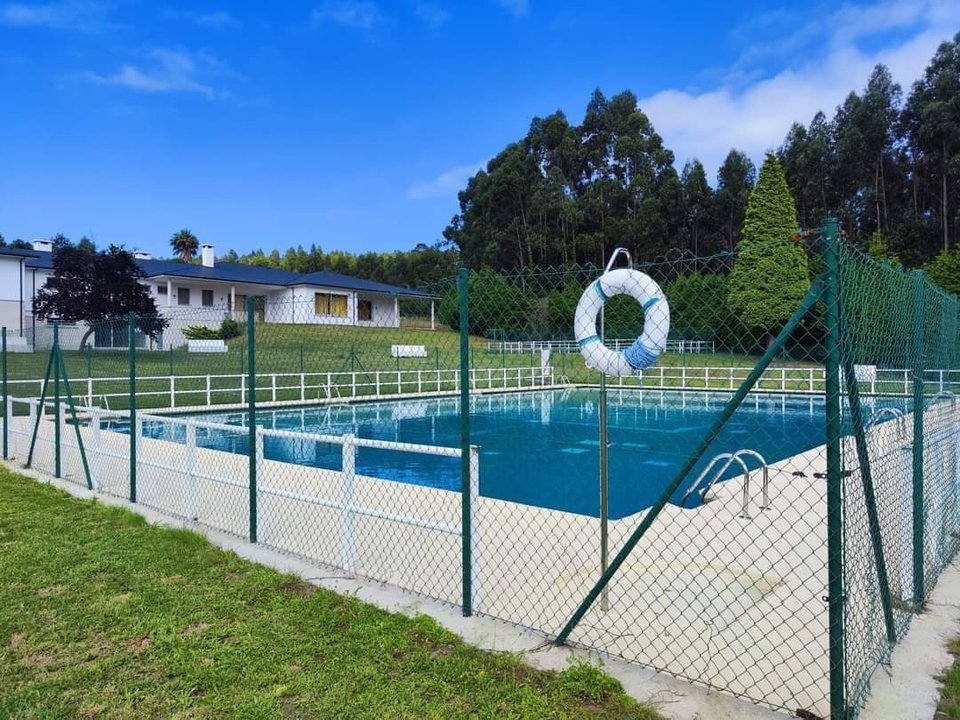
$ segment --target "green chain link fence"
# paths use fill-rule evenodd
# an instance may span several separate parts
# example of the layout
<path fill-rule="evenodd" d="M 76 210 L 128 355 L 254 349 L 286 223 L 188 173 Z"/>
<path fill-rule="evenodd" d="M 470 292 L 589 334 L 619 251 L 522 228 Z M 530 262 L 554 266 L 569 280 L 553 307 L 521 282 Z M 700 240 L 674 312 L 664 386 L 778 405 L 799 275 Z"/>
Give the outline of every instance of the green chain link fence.
<path fill-rule="evenodd" d="M 818 232 L 704 259 L 683 255 L 637 264 L 619 256 L 610 272 L 590 266 L 526 269 L 510 274 L 463 271 L 450 281 L 407 294 L 304 287 L 202 307 L 161 308 L 161 318 L 124 317 L 88 326 L 32 324 L 26 353 L 3 347 L 4 455 L 49 474 L 320 563 L 546 633 L 549 637 L 625 658 L 773 708 L 831 718 L 856 718 L 876 668 L 885 662 L 960 544 L 958 416 L 954 394 L 960 387 L 959 304 L 919 274 L 871 259 L 841 240 L 834 220 Z"/>

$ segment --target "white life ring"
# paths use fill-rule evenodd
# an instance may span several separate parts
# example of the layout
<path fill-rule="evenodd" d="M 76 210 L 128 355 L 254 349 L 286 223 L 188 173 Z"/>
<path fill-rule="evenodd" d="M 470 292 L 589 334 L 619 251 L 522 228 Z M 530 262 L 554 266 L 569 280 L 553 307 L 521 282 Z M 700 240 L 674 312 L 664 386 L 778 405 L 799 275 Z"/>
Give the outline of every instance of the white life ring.
<path fill-rule="evenodd" d="M 588 367 L 595 368 L 609 376 L 627 376 L 653 364 L 665 349 L 670 323 L 669 306 L 659 285 L 644 273 L 630 269 L 622 268 L 607 272 L 587 287 L 577 305 L 574 322 L 575 336 Z M 630 347 L 622 351 L 613 350 L 602 343 L 597 331 L 596 323 L 599 312 L 609 298 L 621 294 L 629 294 L 642 305 L 644 313 L 643 332 Z"/>

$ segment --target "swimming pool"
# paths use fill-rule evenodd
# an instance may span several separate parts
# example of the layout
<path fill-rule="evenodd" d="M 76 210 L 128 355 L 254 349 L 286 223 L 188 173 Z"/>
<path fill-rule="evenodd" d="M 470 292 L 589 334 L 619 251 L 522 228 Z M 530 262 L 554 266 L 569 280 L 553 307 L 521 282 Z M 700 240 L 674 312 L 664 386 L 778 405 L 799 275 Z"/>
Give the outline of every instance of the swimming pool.
<path fill-rule="evenodd" d="M 566 389 L 471 396 L 471 442 L 480 446 L 480 493 L 485 496 L 591 516 L 599 515 L 598 449 L 598 392 L 594 389 Z M 730 394 L 615 389 L 608 393 L 609 461 L 609 517 L 618 519 L 652 505 L 727 402 Z M 257 423 L 263 427 L 338 435 L 349 432 L 361 437 L 431 445 L 460 446 L 459 398 L 449 397 L 359 403 L 257 411 Z M 688 479 L 690 483 L 712 455 L 745 447 L 759 451 L 770 464 L 823 444 L 825 404 L 823 397 L 758 394 L 748 396 Z M 356 472 L 388 480 L 456 490 L 460 487 L 459 459 L 363 448 L 357 450 Z M 264 457 L 289 463 L 340 470 L 341 446 L 320 442 L 265 436 Z M 243 435 L 207 433 L 197 439 L 201 447 L 246 453 L 246 439 Z M 183 442 L 184 426 L 144 422 L 145 436 Z M 247 413 L 233 412 L 198 415 L 209 422 L 244 426 Z M 685 487 L 672 498 L 678 503 Z"/>

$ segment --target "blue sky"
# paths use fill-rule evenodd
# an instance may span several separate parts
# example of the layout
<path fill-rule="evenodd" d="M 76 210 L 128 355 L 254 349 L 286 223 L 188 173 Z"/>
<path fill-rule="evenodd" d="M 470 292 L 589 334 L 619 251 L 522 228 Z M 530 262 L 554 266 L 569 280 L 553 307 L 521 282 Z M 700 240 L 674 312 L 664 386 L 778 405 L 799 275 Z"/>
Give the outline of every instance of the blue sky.
<path fill-rule="evenodd" d="M 792 120 L 808 121 L 819 108 L 829 112 L 853 89 L 861 90 L 874 63 L 885 62 L 905 89 L 919 76 L 938 44 L 960 30 L 960 4 L 952 0 L 890 0 L 844 4 L 740 2 L 549 2 L 545 0 L 317 0 L 313 2 L 136 2 L 132 0 L 71 0 L 33 3 L 0 1 L 0 228 L 6 239 L 46 237 L 58 232 L 168 255 L 167 238 L 183 226 L 219 250 L 281 249 L 298 244 L 353 251 L 406 249 L 436 241 L 457 208 L 456 194 L 466 178 L 507 143 L 524 136 L 531 117 L 562 109 L 576 124 L 594 87 L 610 95 L 630 88 L 678 160 L 700 157 L 712 177 L 730 146 L 746 151 L 756 160 L 781 142 Z"/>

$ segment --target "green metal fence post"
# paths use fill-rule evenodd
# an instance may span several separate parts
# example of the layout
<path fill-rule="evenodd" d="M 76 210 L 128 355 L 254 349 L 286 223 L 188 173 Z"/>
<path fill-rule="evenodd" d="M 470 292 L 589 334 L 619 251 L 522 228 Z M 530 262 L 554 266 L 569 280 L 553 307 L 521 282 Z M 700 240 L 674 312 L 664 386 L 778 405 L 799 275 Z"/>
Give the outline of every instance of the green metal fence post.
<path fill-rule="evenodd" d="M 887 641 L 892 645 L 896 643 L 896 629 L 892 606 L 892 600 L 884 552 L 869 450 L 866 438 L 865 421 L 859 391 L 859 384 L 855 374 L 856 367 L 850 355 L 849 342 L 846 342 L 843 354 L 843 366 L 847 386 L 851 418 L 855 439 L 869 527 L 878 579 L 878 584 L 886 629 Z"/>
<path fill-rule="evenodd" d="M 45 372 L 38 404 L 38 408 L 31 437 L 31 441 L 26 462 L 25 467 L 29 468 L 32 464 L 32 460 L 39 432 L 40 423 L 44 412 L 47 393 L 49 386 L 50 375 L 55 357 L 55 352 L 51 350 Z"/>
<path fill-rule="evenodd" d="M 131 310 L 128 314 L 128 348 L 129 398 L 128 402 L 129 414 L 129 494 L 131 503 L 137 503 L 137 399 L 136 390 L 137 386 L 136 375 L 136 313 Z"/>
<path fill-rule="evenodd" d="M 462 612 L 465 617 L 472 616 L 472 589 L 471 576 L 472 570 L 471 539 L 470 456 L 470 432 L 469 377 L 470 363 L 468 289 L 468 270 L 461 267 L 458 274 L 460 358 L 460 409 L 461 431 L 461 496 L 462 548 Z"/>
<path fill-rule="evenodd" d="M 913 500 L 912 504 L 913 536 L 913 595 L 914 605 L 918 608 L 923 604 L 925 595 L 924 560 L 924 462 L 923 452 L 924 432 L 924 383 L 925 361 L 924 324 L 924 299 L 923 276 L 919 270 L 914 270 L 914 351 L 913 382 Z"/>
<path fill-rule="evenodd" d="M 648 530 L 660 513 L 720 432 L 807 314 L 819 300 L 824 290 L 823 282 L 818 280 L 811 286 L 802 302 L 729 401 L 700 442 L 689 456 L 659 497 L 646 513 L 642 521 L 622 546 L 608 567 L 575 611 L 555 640 L 556 645 L 563 644 Z"/>
<path fill-rule="evenodd" d="M 827 487 L 828 613 L 829 647 L 830 717 L 834 720 L 844 720 L 847 716 L 845 693 L 845 678 L 844 595 L 842 485 L 843 477 L 841 447 L 842 422 L 841 413 L 840 358 L 841 351 L 840 332 L 838 245 L 839 239 L 839 224 L 835 218 L 826 218 L 823 224 L 824 261 L 826 286 L 824 294 L 825 310 L 826 433 Z"/>
<path fill-rule="evenodd" d="M 60 383 L 60 365 L 56 360 L 59 356 L 59 323 L 54 321 L 53 334 L 54 382 L 54 444 L 55 460 L 54 477 L 61 478 L 61 416 Z"/>
<path fill-rule="evenodd" d="M 249 510 L 249 538 L 251 543 L 256 543 L 258 539 L 257 524 L 257 436 L 256 413 L 256 354 L 255 349 L 254 298 L 251 294 L 247 296 L 247 332 L 248 360 L 247 364 L 248 380 L 248 393 L 247 397 L 248 409 Z"/>
<path fill-rule="evenodd" d="M 92 478 L 88 461 L 80 427 L 80 422 L 76 410 L 76 406 L 70 386 L 69 378 L 67 368 L 61 351 L 57 353 L 61 371 L 69 409 L 76 436 L 77 444 L 88 489 L 94 489 L 94 484 Z"/>
<path fill-rule="evenodd" d="M 7 345 L 7 327 L 2 327 L 2 383 L 3 405 L 3 436 L 2 440 L 3 448 L 3 459 L 8 459 L 9 449 L 9 421 L 12 415 L 8 407 L 9 400 L 8 387 L 8 368 Z"/>

